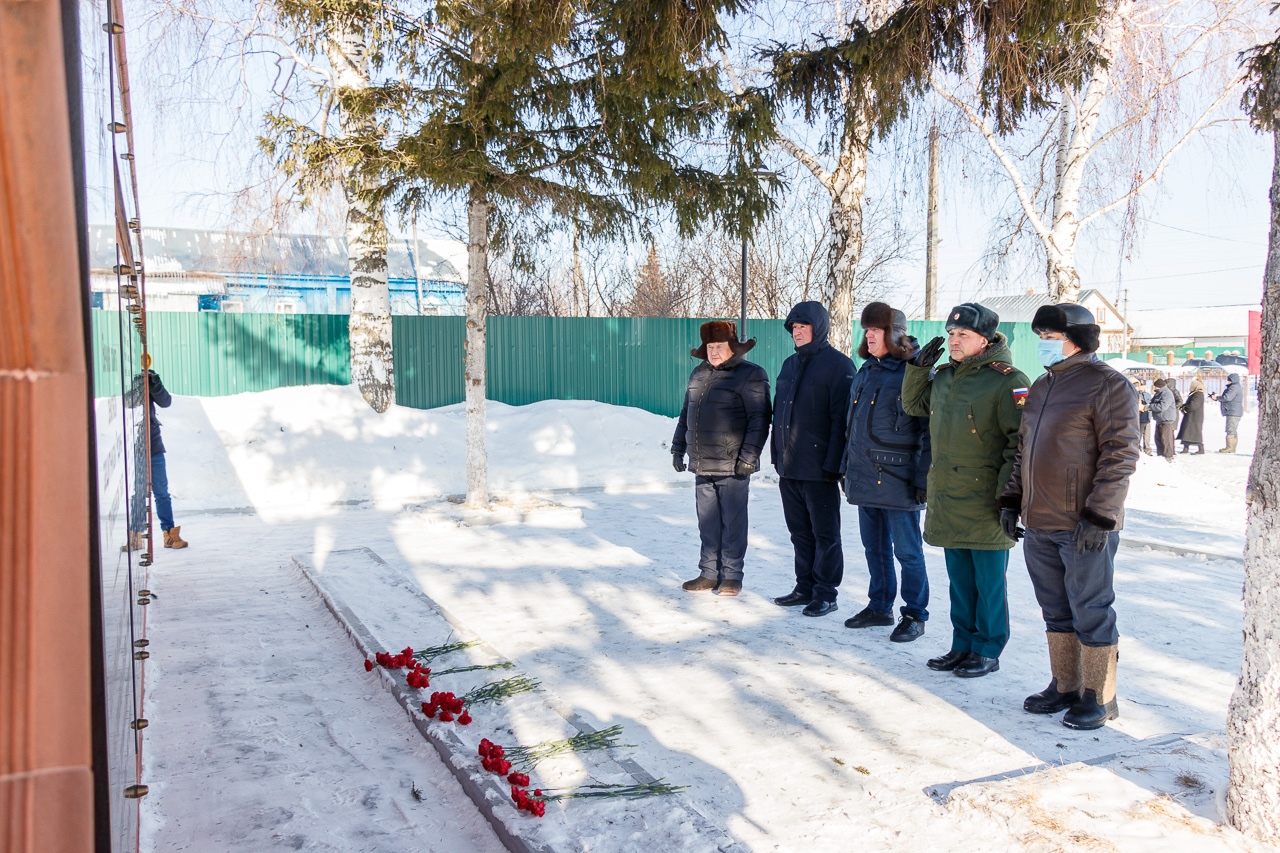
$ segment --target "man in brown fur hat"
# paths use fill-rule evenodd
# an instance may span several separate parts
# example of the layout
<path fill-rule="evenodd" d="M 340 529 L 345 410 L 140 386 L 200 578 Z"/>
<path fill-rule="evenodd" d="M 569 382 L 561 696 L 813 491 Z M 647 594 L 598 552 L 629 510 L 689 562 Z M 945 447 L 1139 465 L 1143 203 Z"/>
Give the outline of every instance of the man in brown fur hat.
<path fill-rule="evenodd" d="M 737 596 L 741 591 L 748 530 L 747 510 L 750 475 L 759 469 L 759 458 L 769 432 L 772 412 L 768 376 L 763 368 L 742 358 L 755 344 L 755 340 L 739 341 L 736 324 L 731 321 L 710 321 L 700 327 L 701 346 L 690 353 L 702 362 L 692 371 L 671 448 L 676 472 L 686 471 L 685 455 L 689 457 L 688 467 L 695 475 L 695 497 L 701 541 L 700 575 L 682 585 L 688 592 L 711 591 L 723 596 Z"/>

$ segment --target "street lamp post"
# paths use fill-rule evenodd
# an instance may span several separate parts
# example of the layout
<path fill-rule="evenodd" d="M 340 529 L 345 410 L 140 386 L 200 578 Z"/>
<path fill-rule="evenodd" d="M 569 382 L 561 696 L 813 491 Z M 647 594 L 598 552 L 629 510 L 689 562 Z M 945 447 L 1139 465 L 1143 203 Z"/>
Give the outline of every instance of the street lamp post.
<path fill-rule="evenodd" d="M 747 288 L 748 235 L 747 231 L 743 226 L 742 233 L 741 273 L 739 340 L 746 340 Z M 757 180 L 763 192 L 768 181 L 776 176 L 774 172 L 768 171 L 758 159 L 752 170 L 752 174 Z"/>

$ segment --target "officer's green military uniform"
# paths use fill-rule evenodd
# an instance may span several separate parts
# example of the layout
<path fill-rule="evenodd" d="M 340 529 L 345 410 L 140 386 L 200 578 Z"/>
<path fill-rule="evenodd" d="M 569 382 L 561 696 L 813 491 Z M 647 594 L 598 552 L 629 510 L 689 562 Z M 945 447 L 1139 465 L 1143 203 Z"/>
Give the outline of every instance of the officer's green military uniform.
<path fill-rule="evenodd" d="M 962 362 L 949 361 L 939 366 L 930 379 L 930 369 L 908 363 L 902 389 L 902 404 L 907 415 L 928 416 L 934 461 L 928 475 L 928 504 L 924 532 L 925 542 L 946 549 L 950 588 L 953 652 L 972 652 L 988 658 L 998 658 L 1010 635 L 1005 579 L 1009 550 L 1015 545 L 1000 529 L 998 499 L 1010 477 L 1017 449 L 1022 410 L 1030 384 L 1026 376 L 1013 365 L 1006 337 L 997 331 L 984 353 Z"/>

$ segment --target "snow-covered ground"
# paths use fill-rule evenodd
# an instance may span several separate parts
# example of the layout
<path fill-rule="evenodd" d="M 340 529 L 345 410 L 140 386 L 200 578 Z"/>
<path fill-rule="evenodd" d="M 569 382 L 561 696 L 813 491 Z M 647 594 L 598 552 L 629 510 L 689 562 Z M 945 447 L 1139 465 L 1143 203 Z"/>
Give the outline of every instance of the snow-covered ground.
<path fill-rule="evenodd" d="M 837 615 L 813 620 L 768 601 L 791 588 L 791 552 L 773 478 L 754 478 L 745 594 L 735 599 L 682 593 L 678 584 L 696 573 L 697 535 L 688 476 L 672 471 L 667 448 L 674 422 L 642 411 L 582 402 L 548 402 L 517 408 L 490 403 L 490 471 L 494 492 L 550 490 L 564 510 L 487 524 L 462 523 L 439 497 L 463 491 L 462 409 L 370 411 L 351 387 L 309 387 L 211 399 L 179 398 L 162 416 L 172 492 L 189 550 L 160 552 L 152 569 L 158 600 L 149 611 L 153 656 L 148 664 L 145 849 L 492 850 L 497 842 L 375 678 L 354 669 L 352 646 L 289 560 L 296 553 L 320 568 L 332 551 L 368 546 L 594 726 L 622 724 L 639 763 L 681 785 L 698 808 L 751 850 L 1259 849 L 1213 827 L 1226 770 L 1216 741 L 1149 747 L 1166 736 L 1221 731 L 1239 665 L 1244 489 L 1257 418 L 1243 421 L 1239 454 L 1142 460 L 1130 493 L 1128 522 L 1116 577 L 1121 632 L 1120 719 L 1100 732 L 1080 733 L 1021 710 L 1022 698 L 1048 683 L 1043 627 L 1018 550 L 1009 575 L 1013 636 L 998 673 L 971 682 L 928 670 L 923 661 L 948 648 L 946 576 L 940 549 L 926 549 L 933 600 L 928 633 L 913 645 L 889 644 L 888 629 L 850 631 L 841 623 L 865 604 L 866 573 L 851 507 L 845 510 L 846 575 Z M 1047 765 L 1071 766 L 1015 782 L 968 783 Z M 1205 419 L 1210 452 L 1221 446 L 1222 419 L 1213 411 Z M 645 845 L 620 837 L 591 849 L 631 851 Z M 431 791 L 423 802 L 410 797 L 410 782 Z"/>

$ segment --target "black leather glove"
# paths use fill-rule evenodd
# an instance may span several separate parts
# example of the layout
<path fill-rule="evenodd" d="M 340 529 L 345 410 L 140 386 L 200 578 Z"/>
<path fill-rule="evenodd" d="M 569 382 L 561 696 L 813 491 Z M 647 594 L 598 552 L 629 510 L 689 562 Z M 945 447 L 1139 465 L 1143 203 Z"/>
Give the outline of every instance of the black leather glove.
<path fill-rule="evenodd" d="M 918 487 L 914 489 L 915 495 L 915 499 L 918 504 L 923 504 L 927 503 L 927 492 L 926 488 Z"/>
<path fill-rule="evenodd" d="M 1077 525 L 1074 539 L 1077 545 L 1078 553 L 1091 552 L 1101 552 L 1107 544 L 1109 532 L 1087 520 L 1082 519 Z"/>
<path fill-rule="evenodd" d="M 825 470 L 822 471 L 823 482 L 838 483 L 843 476 L 837 472 L 833 472 Z"/>
<path fill-rule="evenodd" d="M 945 341 L 944 337 L 938 336 L 931 340 L 920 349 L 911 360 L 914 365 L 927 369 L 932 367 L 938 360 L 943 352 Z"/>
<path fill-rule="evenodd" d="M 672 456 L 674 470 L 679 473 L 683 473 L 688 469 L 685 463 L 683 454 L 677 454 L 673 453 Z"/>
<path fill-rule="evenodd" d="M 153 393 L 161 386 L 161 380 L 157 373 L 152 370 L 147 370 L 147 377 L 149 386 L 149 390 Z"/>
<path fill-rule="evenodd" d="M 755 473 L 756 469 L 755 465 L 740 459 L 735 463 L 735 474 L 739 476 L 745 476 Z"/>
<path fill-rule="evenodd" d="M 1005 536 L 1015 542 L 1024 537 L 1026 531 L 1018 525 L 1019 516 L 1020 514 L 1017 510 L 1003 507 L 1000 511 L 1000 526 Z"/>

